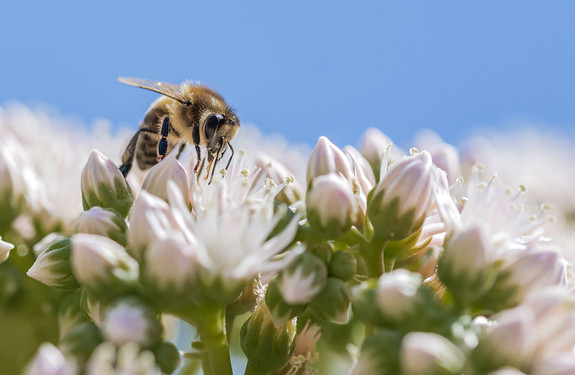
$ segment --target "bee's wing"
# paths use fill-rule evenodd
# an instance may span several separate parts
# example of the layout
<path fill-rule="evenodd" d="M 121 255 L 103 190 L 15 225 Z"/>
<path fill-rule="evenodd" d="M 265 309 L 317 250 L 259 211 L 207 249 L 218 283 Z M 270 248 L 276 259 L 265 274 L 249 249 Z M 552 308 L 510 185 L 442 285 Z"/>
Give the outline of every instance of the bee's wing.
<path fill-rule="evenodd" d="M 123 83 L 153 91 L 171 98 L 178 101 L 183 104 L 184 104 L 189 100 L 184 97 L 180 85 L 174 84 L 158 81 L 153 81 L 145 79 L 138 78 L 124 77 L 119 77 L 118 80 Z"/>

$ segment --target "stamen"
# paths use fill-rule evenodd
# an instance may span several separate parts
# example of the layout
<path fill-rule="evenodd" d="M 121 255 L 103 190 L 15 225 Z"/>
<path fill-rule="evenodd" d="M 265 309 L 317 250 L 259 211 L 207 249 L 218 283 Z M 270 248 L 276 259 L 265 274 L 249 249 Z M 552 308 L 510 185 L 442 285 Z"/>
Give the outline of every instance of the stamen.
<path fill-rule="evenodd" d="M 418 154 L 419 152 L 419 150 L 417 148 L 413 147 L 409 150 L 411 156 Z"/>
<path fill-rule="evenodd" d="M 457 178 L 456 181 L 459 185 L 463 185 L 464 181 L 464 177 L 462 176 L 461 176 Z"/>

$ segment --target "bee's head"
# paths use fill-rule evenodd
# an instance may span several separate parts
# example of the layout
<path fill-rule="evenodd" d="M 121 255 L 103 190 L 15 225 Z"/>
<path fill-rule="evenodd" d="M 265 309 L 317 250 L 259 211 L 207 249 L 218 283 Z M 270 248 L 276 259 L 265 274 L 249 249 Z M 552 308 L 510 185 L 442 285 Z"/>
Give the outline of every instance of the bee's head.
<path fill-rule="evenodd" d="M 227 148 L 229 142 L 237 133 L 239 126 L 239 122 L 236 116 L 227 116 L 224 114 L 209 114 L 205 119 L 203 129 L 206 142 L 206 146 L 208 161 L 220 158 Z"/>
<path fill-rule="evenodd" d="M 209 114 L 204 121 L 203 131 L 206 142 L 206 148 L 208 164 L 208 175 L 213 163 L 213 171 L 215 171 L 217 163 L 219 161 L 230 144 L 231 139 L 235 137 L 239 129 L 239 121 L 235 115 L 227 116 L 223 114 Z M 229 166 L 229 161 L 226 168 Z"/>

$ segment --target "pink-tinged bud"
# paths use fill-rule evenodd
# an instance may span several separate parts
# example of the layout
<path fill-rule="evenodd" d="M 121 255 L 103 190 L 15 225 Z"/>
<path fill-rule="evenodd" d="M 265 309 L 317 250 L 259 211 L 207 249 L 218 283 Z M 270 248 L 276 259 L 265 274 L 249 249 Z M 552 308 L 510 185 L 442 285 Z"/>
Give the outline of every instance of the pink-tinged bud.
<path fill-rule="evenodd" d="M 511 310 L 507 310 L 495 317 L 496 323 L 491 326 L 483 337 L 481 337 L 479 343 L 471 355 L 471 359 L 475 366 L 485 372 L 496 370 L 503 366 L 508 365 L 523 368 L 532 360 L 533 351 L 535 347 L 536 333 L 536 327 L 534 315 L 525 305 Z"/>
<path fill-rule="evenodd" d="M 121 346 L 128 343 L 135 343 L 142 347 L 149 347 L 159 342 L 161 338 L 162 328 L 161 324 L 152 308 L 135 298 L 126 298 L 112 304 L 105 312 L 101 329 L 105 338 L 118 346 Z"/>
<path fill-rule="evenodd" d="M 81 287 L 73 274 L 70 261 L 71 247 L 70 239 L 66 238 L 56 242 L 46 249 L 41 253 L 27 272 L 28 276 L 48 286 L 66 290 L 72 290 Z"/>
<path fill-rule="evenodd" d="M 566 293 L 564 288 L 556 287 L 554 288 L 548 288 L 544 291 L 527 298 L 525 305 L 529 306 L 535 316 L 535 327 L 537 327 L 537 342 L 535 351 L 535 355 L 541 359 L 548 359 L 563 354 L 572 354 L 575 346 L 575 301 L 571 295 Z"/>
<path fill-rule="evenodd" d="M 313 227 L 331 239 L 338 237 L 349 230 L 357 214 L 357 203 L 350 185 L 348 181 L 340 175 L 335 173 L 330 173 L 316 178 L 311 182 L 311 186 L 306 195 L 306 201 L 308 220 Z"/>
<path fill-rule="evenodd" d="M 363 134 L 359 143 L 359 150 L 372 167 L 374 171 L 380 171 L 381 162 L 387 157 L 390 162 L 395 162 L 400 160 L 402 156 L 400 151 L 395 147 L 390 147 L 393 143 L 391 139 L 378 129 L 374 128 L 369 128 Z"/>
<path fill-rule="evenodd" d="M 401 356 L 402 372 L 411 375 L 436 375 L 461 374 L 466 360 L 465 356 L 461 350 L 454 344 L 446 338 L 437 334 L 429 332 L 410 332 L 403 338 L 401 350 Z"/>
<path fill-rule="evenodd" d="M 353 177 L 353 172 L 349 161 L 343 152 L 326 137 L 322 136 L 318 141 L 310 156 L 308 163 L 306 176 L 308 186 L 316 177 L 332 173 L 338 173 L 351 181 Z"/>
<path fill-rule="evenodd" d="M 127 234 L 128 252 L 138 260 L 142 260 L 146 249 L 154 239 L 167 237 L 177 226 L 173 218 L 167 203 L 161 199 L 143 190 L 136 201 L 130 214 L 129 223 L 129 229 Z"/>
<path fill-rule="evenodd" d="M 10 252 L 14 247 L 14 245 L 10 243 L 3 241 L 0 236 L 0 263 L 1 263 L 8 259 Z"/>
<path fill-rule="evenodd" d="M 172 304 L 185 303 L 189 298 L 194 295 L 198 263 L 197 258 L 197 254 L 189 243 L 187 243 L 181 238 L 176 236 L 166 238 L 156 239 L 150 246 L 146 255 L 146 267 L 144 273 L 144 277 L 151 289 L 158 295 L 158 299 L 167 301 Z M 200 246 L 200 244 L 195 244 L 195 246 Z"/>
<path fill-rule="evenodd" d="M 157 196 L 167 202 L 168 200 L 168 181 L 173 181 L 181 190 L 183 195 L 186 200 L 186 204 L 188 204 L 189 189 L 190 190 L 187 173 L 183 167 L 176 158 L 175 153 L 171 153 L 162 161 L 151 168 L 142 185 L 142 189 L 153 195 Z"/>
<path fill-rule="evenodd" d="M 350 294 L 344 282 L 340 279 L 329 277 L 328 276 L 324 290 L 318 295 L 313 300 L 309 306 L 310 310 L 318 317 L 325 320 L 340 324 L 346 324 L 349 320 L 349 310 L 351 299 Z"/>
<path fill-rule="evenodd" d="M 572 355 L 562 355 L 548 360 L 542 361 L 538 361 L 530 373 L 533 375 L 570 375 L 575 374 L 575 361 Z"/>
<path fill-rule="evenodd" d="M 318 294 L 325 288 L 327 276 L 327 267 L 318 257 L 306 252 L 301 255 L 290 265 L 280 273 L 278 280 L 278 288 L 284 301 L 291 305 L 301 305 L 309 303 Z"/>
<path fill-rule="evenodd" d="M 100 296 L 109 296 L 115 294 L 120 294 L 137 282 L 139 269 L 138 263 L 125 252 L 124 248 L 112 240 L 102 236 L 89 234 L 77 234 L 71 237 L 72 247 L 71 261 L 73 273 L 82 286 Z"/>
<path fill-rule="evenodd" d="M 416 232 L 421 226 L 425 218 L 434 205 L 434 189 L 438 183 L 440 170 L 433 165 L 430 154 L 425 151 L 405 158 L 393 165 L 381 179 L 371 193 L 371 198 L 368 202 L 368 216 L 374 227 L 374 235 L 390 240 L 400 240 L 408 237 Z"/>
<path fill-rule="evenodd" d="M 468 302 L 480 297 L 492 287 L 495 278 L 496 271 L 493 265 L 492 244 L 481 227 L 475 226 L 456 231 L 450 235 L 446 241 L 444 251 L 439 260 L 437 272 L 441 281 L 457 298 Z"/>
<path fill-rule="evenodd" d="M 376 302 L 386 321 L 399 324 L 406 319 L 411 319 L 414 312 L 418 305 L 417 292 L 422 283 L 421 275 L 402 269 L 397 269 L 389 273 L 385 273 L 379 278 L 377 286 L 377 298 Z"/>
<path fill-rule="evenodd" d="M 84 212 L 76 222 L 76 232 L 79 233 L 95 234 L 104 236 L 114 240 L 122 245 L 126 245 L 125 231 L 126 233 L 126 224 L 123 218 L 114 211 L 107 210 L 100 207 L 95 206 Z"/>
<path fill-rule="evenodd" d="M 510 306 L 520 303 L 528 294 L 536 293 L 552 286 L 559 286 L 566 278 L 565 262 L 560 255 L 560 249 L 551 247 L 541 247 L 539 248 L 527 248 L 517 252 L 507 258 L 508 262 L 502 266 L 500 272 L 506 276 L 502 278 L 501 284 L 496 286 L 507 291 L 513 290 L 514 292 L 506 299 Z M 509 296 L 509 291 L 505 294 Z"/>
<path fill-rule="evenodd" d="M 76 374 L 76 368 L 70 363 L 68 363 L 62 352 L 51 343 L 44 343 L 39 348 L 35 356 L 28 365 L 25 374 L 28 375 L 71 375 Z"/>
<path fill-rule="evenodd" d="M 87 210 L 92 207 L 96 206 L 117 211 L 122 217 L 126 217 L 133 202 L 133 198 L 132 193 L 124 177 L 118 168 L 112 161 L 96 150 L 92 150 L 87 163 L 82 171 L 81 180 L 82 199 L 84 209 Z"/>

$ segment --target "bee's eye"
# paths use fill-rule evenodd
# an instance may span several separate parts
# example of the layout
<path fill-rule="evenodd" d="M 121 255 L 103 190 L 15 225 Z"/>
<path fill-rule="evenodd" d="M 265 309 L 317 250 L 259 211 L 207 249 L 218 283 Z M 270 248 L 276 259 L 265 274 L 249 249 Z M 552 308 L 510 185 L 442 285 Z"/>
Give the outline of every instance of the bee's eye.
<path fill-rule="evenodd" d="M 212 114 L 207 117 L 205 121 L 205 135 L 208 140 L 212 138 L 216 131 L 220 123 L 220 122 L 223 118 L 223 116 L 219 114 Z"/>

